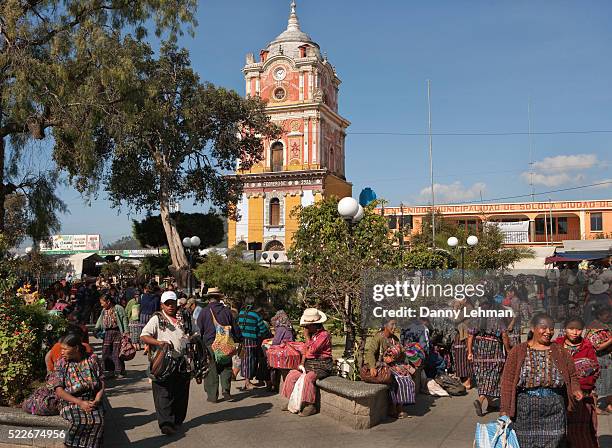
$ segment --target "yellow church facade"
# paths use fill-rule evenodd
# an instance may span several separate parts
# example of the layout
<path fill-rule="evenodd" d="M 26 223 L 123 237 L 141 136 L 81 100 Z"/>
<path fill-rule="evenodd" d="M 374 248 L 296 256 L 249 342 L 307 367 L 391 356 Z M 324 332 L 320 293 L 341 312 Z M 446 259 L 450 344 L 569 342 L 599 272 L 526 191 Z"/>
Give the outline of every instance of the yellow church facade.
<path fill-rule="evenodd" d="M 338 96 L 340 81 L 334 68 L 321 53 L 319 45 L 300 29 L 295 2 L 292 2 L 287 28 L 264 49 L 256 60 L 253 54 L 247 54 L 244 70 L 247 96 L 258 96 L 267 102 L 267 111 L 272 121 L 282 129 L 281 137 L 274 140 L 263 140 L 264 158 L 249 170 L 238 170 L 236 174 L 243 182 L 243 194 L 237 205 L 238 220 L 228 221 L 228 247 L 243 243 L 262 243 L 263 251 L 286 251 L 291 247 L 293 235 L 299 225 L 291 212 L 297 207 L 311 205 L 325 197 L 334 196 L 340 198 L 352 195 L 352 185 L 345 179 L 345 146 L 346 128 L 351 124 L 338 113 Z"/>

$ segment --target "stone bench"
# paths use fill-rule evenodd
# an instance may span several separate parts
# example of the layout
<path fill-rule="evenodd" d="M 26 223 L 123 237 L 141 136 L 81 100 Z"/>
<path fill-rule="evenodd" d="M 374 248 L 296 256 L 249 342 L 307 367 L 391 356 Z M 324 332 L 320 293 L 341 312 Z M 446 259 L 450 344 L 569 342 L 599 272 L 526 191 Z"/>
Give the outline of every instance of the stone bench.
<path fill-rule="evenodd" d="M 337 376 L 330 376 L 316 382 L 320 395 L 320 413 L 339 421 L 355 429 L 367 429 L 377 425 L 386 418 L 388 407 L 388 386 L 348 380 Z"/>
<path fill-rule="evenodd" d="M 58 416 L 38 416 L 29 414 L 19 408 L 0 407 L 0 447 L 9 446 L 59 447 L 64 447 L 64 437 L 43 437 L 39 434 L 43 431 L 49 435 L 55 430 L 58 434 L 62 431 L 66 432 L 70 425 L 67 421 Z M 23 438 L 9 438 L 9 431 L 12 431 L 13 435 L 23 435 L 25 431 L 32 431 L 32 436 L 38 431 L 39 437 Z"/>

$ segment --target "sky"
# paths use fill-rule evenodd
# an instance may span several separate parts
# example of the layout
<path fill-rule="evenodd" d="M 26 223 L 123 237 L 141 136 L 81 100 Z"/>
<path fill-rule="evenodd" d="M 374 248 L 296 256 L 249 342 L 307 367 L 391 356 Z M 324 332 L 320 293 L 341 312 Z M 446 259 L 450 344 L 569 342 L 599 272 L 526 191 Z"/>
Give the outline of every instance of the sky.
<path fill-rule="evenodd" d="M 431 82 L 432 143 L 436 204 L 475 201 L 527 202 L 533 186 L 537 200 L 612 199 L 612 58 L 611 1 L 514 0 L 505 2 L 440 0 L 434 1 L 297 0 L 297 11 L 302 30 L 311 36 L 335 67 L 341 80 L 338 112 L 351 122 L 346 141 L 346 174 L 356 198 L 364 187 L 370 187 L 390 204 L 430 204 L 427 80 Z M 202 79 L 246 94 L 242 70 L 247 52 L 257 53 L 286 28 L 290 0 L 204 0 L 199 3 L 197 28 L 194 37 L 184 36 L 178 43 L 190 50 L 193 66 Z M 103 192 L 88 206 L 72 188 L 59 192 L 71 211 L 62 218 L 62 234 L 100 233 L 105 244 L 131 233 L 131 220 L 140 218 L 126 207 L 112 210 Z M 182 211 L 208 211 L 208 206 L 194 206 L 188 202 L 182 204 Z M 576 189 L 551 193 L 546 192 L 570 188 Z M 527 135 L 531 120 L 532 138 Z"/>

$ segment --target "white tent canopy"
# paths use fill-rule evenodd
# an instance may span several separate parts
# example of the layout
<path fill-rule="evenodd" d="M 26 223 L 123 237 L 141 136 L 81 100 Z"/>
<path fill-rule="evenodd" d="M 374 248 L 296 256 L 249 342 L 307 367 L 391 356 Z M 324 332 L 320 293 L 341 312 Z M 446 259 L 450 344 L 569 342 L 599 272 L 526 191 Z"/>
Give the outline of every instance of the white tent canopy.
<path fill-rule="evenodd" d="M 533 247 L 529 248 L 534 252 L 534 258 L 524 258 L 515 263 L 512 268 L 512 273 L 516 273 L 516 271 L 521 271 L 521 273 L 528 274 L 530 273 L 535 274 L 537 273 L 533 271 L 540 271 L 540 274 L 544 272 L 546 268 L 545 262 L 546 258 L 553 255 L 555 251 L 555 247 Z"/>

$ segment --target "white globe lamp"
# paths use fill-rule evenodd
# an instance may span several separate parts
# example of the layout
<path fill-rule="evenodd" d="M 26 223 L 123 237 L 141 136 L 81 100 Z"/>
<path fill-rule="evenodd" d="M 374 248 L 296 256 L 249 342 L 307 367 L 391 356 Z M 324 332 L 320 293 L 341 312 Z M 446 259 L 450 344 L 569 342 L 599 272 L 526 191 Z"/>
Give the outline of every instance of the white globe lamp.
<path fill-rule="evenodd" d="M 453 236 L 448 238 L 447 243 L 449 247 L 455 247 L 457 246 L 459 242 L 457 238 Z"/>
<path fill-rule="evenodd" d="M 199 237 L 198 236 L 194 236 L 190 238 L 190 241 L 191 247 L 199 247 L 201 243 L 201 241 Z"/>
<path fill-rule="evenodd" d="M 472 235 L 469 235 L 467 239 L 467 244 L 470 246 L 474 246 L 478 244 L 478 239 L 476 236 Z"/>
<path fill-rule="evenodd" d="M 346 219 L 351 220 L 356 216 L 359 210 L 359 203 L 354 198 L 350 197 L 345 197 L 339 201 L 338 206 L 338 212 L 342 217 Z"/>
<path fill-rule="evenodd" d="M 354 216 L 352 220 L 353 223 L 357 223 L 363 219 L 365 213 L 363 207 L 360 205 L 358 205 L 358 210 L 356 214 Z"/>

